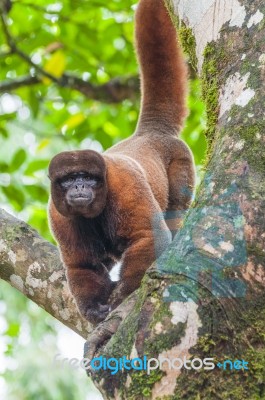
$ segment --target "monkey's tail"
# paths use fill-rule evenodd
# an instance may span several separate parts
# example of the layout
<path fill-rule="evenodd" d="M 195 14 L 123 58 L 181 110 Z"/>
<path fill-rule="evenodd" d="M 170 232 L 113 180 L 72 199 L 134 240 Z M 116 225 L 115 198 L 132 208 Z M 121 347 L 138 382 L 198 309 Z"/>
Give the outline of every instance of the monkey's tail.
<path fill-rule="evenodd" d="M 176 135 L 181 129 L 186 113 L 187 70 L 182 51 L 176 37 L 176 30 L 172 23 L 170 16 L 163 0 L 140 0 L 136 13 L 135 30 L 136 48 L 140 66 L 141 78 L 141 89 L 142 95 L 141 110 L 136 135 L 140 135 L 151 131 L 159 131 L 159 133 L 170 134 Z"/>

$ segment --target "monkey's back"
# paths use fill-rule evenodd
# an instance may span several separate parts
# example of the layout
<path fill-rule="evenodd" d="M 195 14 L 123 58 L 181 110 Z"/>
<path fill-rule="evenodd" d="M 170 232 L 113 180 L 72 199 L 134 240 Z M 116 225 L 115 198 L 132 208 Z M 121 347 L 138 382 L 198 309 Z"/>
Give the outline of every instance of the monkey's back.
<path fill-rule="evenodd" d="M 133 136 L 119 143 L 108 150 L 103 154 L 105 155 L 115 161 L 116 159 L 117 167 L 120 163 L 120 167 L 127 170 L 127 179 L 139 179 L 139 172 L 144 178 L 145 182 L 147 181 L 154 196 L 162 211 L 166 210 L 168 203 L 169 188 L 168 181 L 168 175 L 167 171 L 171 161 L 174 156 L 174 148 L 180 140 L 173 137 L 168 137 L 164 138 L 157 135 L 151 136 L 141 136 L 133 135 Z"/>

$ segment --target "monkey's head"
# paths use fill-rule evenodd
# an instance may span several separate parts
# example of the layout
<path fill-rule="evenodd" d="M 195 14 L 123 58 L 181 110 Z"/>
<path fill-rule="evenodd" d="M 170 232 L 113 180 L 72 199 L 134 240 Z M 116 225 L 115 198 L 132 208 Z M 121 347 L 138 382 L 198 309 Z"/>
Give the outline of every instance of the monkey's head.
<path fill-rule="evenodd" d="M 82 216 L 88 218 L 93 218 L 99 215 L 105 207 L 107 195 L 106 166 L 104 159 L 99 153 L 91 150 L 81 150 L 79 151 L 68 151 L 57 154 L 51 161 L 49 168 L 49 177 L 51 181 L 51 194 L 52 200 L 58 212 L 67 217 Z"/>

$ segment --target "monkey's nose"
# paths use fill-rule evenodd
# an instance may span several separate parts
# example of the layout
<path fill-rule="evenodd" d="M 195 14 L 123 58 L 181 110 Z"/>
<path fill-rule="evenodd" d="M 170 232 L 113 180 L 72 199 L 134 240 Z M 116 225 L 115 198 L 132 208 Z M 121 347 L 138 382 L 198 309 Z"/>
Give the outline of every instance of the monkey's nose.
<path fill-rule="evenodd" d="M 76 184 L 75 187 L 76 190 L 81 192 L 85 189 L 85 185 L 83 184 Z"/>

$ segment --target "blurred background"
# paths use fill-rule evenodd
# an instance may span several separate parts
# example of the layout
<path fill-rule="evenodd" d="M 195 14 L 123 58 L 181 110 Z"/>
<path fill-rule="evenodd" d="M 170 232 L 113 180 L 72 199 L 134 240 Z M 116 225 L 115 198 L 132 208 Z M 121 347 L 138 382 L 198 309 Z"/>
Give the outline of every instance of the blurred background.
<path fill-rule="evenodd" d="M 133 133 L 137 120 L 139 105 L 139 92 L 138 70 L 133 49 L 133 18 L 136 1 L 128 0 L 66 0 L 62 1 L 32 0 L 0 0 L 0 207 L 32 225 L 47 240 L 53 241 L 48 228 L 46 211 L 49 191 L 49 182 L 47 176 L 47 166 L 52 156 L 60 151 L 86 148 L 102 151 Z M 101 397 L 81 368 L 54 365 L 54 356 L 59 353 L 62 358 L 82 358 L 84 340 L 68 329 L 3 281 L 0 281 L 0 400 L 35 400 L 100 399 Z M 191 70 L 189 105 L 190 112 L 182 136 L 192 149 L 196 161 L 199 183 L 206 147 L 204 132 L 205 126 L 205 110 L 200 94 L 200 84 Z"/>

